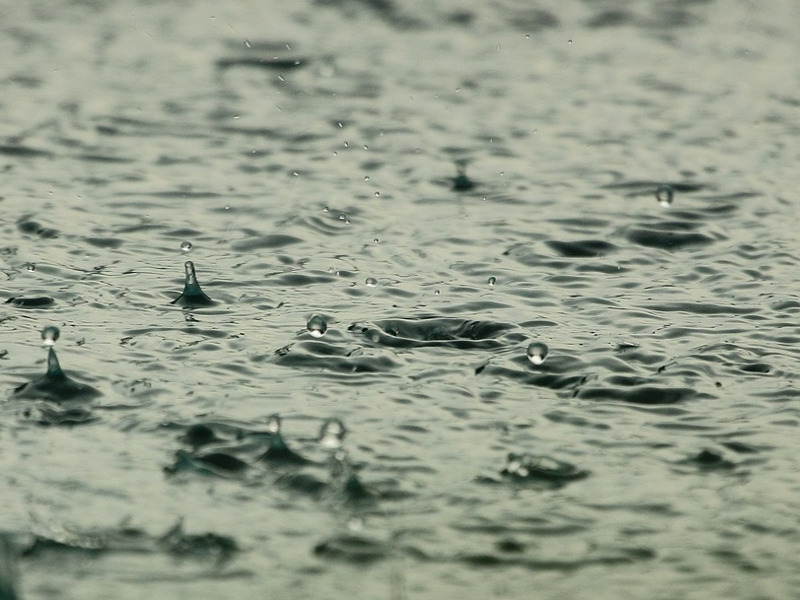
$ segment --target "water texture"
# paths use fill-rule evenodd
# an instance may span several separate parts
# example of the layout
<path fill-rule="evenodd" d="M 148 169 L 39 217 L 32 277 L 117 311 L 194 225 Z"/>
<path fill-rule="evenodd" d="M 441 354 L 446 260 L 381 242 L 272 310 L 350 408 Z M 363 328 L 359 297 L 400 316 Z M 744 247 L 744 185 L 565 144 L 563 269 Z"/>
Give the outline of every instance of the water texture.
<path fill-rule="evenodd" d="M 787 0 L 762 5 L 747 0 L 414 2 L 401 0 L 179 1 L 0 2 L 0 436 L 0 599 L 439 598 L 796 598 L 800 547 L 799 240 L 800 138 L 800 4 Z"/>

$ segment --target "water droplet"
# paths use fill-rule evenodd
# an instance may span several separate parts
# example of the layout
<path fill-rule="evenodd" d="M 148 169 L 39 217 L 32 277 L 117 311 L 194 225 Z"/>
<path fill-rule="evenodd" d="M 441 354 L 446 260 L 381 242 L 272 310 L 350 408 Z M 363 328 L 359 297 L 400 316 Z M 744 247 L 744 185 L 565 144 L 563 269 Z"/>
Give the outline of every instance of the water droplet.
<path fill-rule="evenodd" d="M 32 272 L 34 272 L 36 269 L 36 264 L 34 263 L 26 263 L 25 267 L 27 271 Z"/>
<path fill-rule="evenodd" d="M 672 204 L 673 200 L 674 193 L 672 187 L 668 185 L 660 185 L 656 191 L 656 198 L 659 204 L 663 207 L 668 207 Z"/>
<path fill-rule="evenodd" d="M 247 39 L 245 39 L 244 42 L 245 46 L 249 49 L 250 48 L 252 48 L 251 42 Z"/>
<path fill-rule="evenodd" d="M 379 238 L 375 237 L 373 240 L 373 243 L 378 244 L 380 242 Z"/>
<path fill-rule="evenodd" d="M 345 427 L 341 421 L 337 419 L 329 419 L 324 422 L 320 430 L 320 433 L 318 438 L 319 442 L 324 448 L 338 450 L 342 446 L 346 432 Z"/>
<path fill-rule="evenodd" d="M 367 287 L 376 287 L 378 282 L 375 278 L 371 277 L 370 277 L 366 279 L 365 283 Z"/>
<path fill-rule="evenodd" d="M 341 214 L 339 214 L 338 219 L 342 221 L 346 221 L 347 219 L 346 215 L 343 213 Z"/>
<path fill-rule="evenodd" d="M 312 337 L 319 338 L 325 335 L 328 327 L 327 323 L 323 317 L 319 315 L 313 315 L 307 322 L 307 330 Z"/>
<path fill-rule="evenodd" d="M 271 434 L 275 435 L 280 433 L 281 427 L 281 420 L 279 415 L 273 413 L 268 419 L 267 425 L 267 429 Z"/>
<path fill-rule="evenodd" d="M 494 287 L 496 283 L 496 277 L 492 276 L 488 278 L 488 282 L 487 282 L 490 287 Z"/>
<path fill-rule="evenodd" d="M 569 43 L 570 45 L 573 44 L 573 40 L 571 39 L 569 39 L 568 41 L 568 45 Z"/>
<path fill-rule="evenodd" d="M 366 152 L 368 149 L 368 145 L 364 145 L 363 148 Z"/>
<path fill-rule="evenodd" d="M 377 190 L 374 194 L 375 197 L 380 197 L 380 192 L 378 191 Z"/>
<path fill-rule="evenodd" d="M 58 339 L 60 335 L 60 331 L 58 327 L 52 326 L 45 326 L 41 332 L 42 343 L 46 346 L 53 346 Z"/>
<path fill-rule="evenodd" d="M 185 241 L 181 243 L 180 247 L 183 252 L 188 252 L 192 249 L 192 245 L 191 242 Z"/>
<path fill-rule="evenodd" d="M 526 34 L 525 37 L 525 39 L 530 39 L 531 35 L 530 34 Z"/>
<path fill-rule="evenodd" d="M 369 181 L 370 179 L 370 178 L 367 174 L 364 178 L 364 181 Z"/>
<path fill-rule="evenodd" d="M 548 352 L 548 348 L 544 343 L 538 342 L 534 342 L 529 345 L 527 349 L 527 357 L 531 363 L 537 366 L 542 364 L 546 359 Z"/>
<path fill-rule="evenodd" d="M 324 206 L 323 208 L 323 212 L 328 213 L 329 213 L 329 208 L 328 206 Z"/>
<path fill-rule="evenodd" d="M 438 290 L 435 290 L 434 295 L 438 295 L 436 296 L 440 295 L 440 290 L 436 289 Z"/>

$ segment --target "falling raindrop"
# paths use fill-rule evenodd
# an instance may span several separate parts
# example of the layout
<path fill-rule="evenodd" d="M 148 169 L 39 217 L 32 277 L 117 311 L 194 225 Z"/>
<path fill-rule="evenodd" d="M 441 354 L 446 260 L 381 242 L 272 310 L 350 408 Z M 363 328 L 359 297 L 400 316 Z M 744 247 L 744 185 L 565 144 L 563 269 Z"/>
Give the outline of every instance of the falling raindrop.
<path fill-rule="evenodd" d="M 534 342 L 529 345 L 526 352 L 528 358 L 531 363 L 537 366 L 542 364 L 546 359 L 548 352 L 548 348 L 544 343 L 538 342 Z"/>
<path fill-rule="evenodd" d="M 672 204 L 673 200 L 674 193 L 672 187 L 668 185 L 660 185 L 656 191 L 656 198 L 659 204 L 663 207 L 668 207 Z"/>
<path fill-rule="evenodd" d="M 496 277 L 492 276 L 488 278 L 488 284 L 490 287 L 494 287 L 496 283 Z"/>
<path fill-rule="evenodd" d="M 342 446 L 346 432 L 345 427 L 341 421 L 337 419 L 328 419 L 322 424 L 318 439 L 319 443 L 325 448 L 334 450 L 338 450 Z"/>
<path fill-rule="evenodd" d="M 60 335 L 60 331 L 58 327 L 52 326 L 47 326 L 42 329 L 41 336 L 43 345 L 48 346 L 53 346 L 58 339 Z"/>
<path fill-rule="evenodd" d="M 279 415 L 273 413 L 268 419 L 267 426 L 267 430 L 272 434 L 279 434 L 281 429 L 281 420 Z"/>
<path fill-rule="evenodd" d="M 367 287 L 376 287 L 378 283 L 376 279 L 372 277 L 370 277 L 366 279 L 365 283 Z"/>
<path fill-rule="evenodd" d="M 30 262 L 25 265 L 27 271 L 32 272 L 34 272 L 36 269 L 36 264 L 34 263 L 30 263 Z"/>
<path fill-rule="evenodd" d="M 181 243 L 180 247 L 183 252 L 189 252 L 192 248 L 192 243 L 188 241 L 185 241 Z"/>
<path fill-rule="evenodd" d="M 325 335 L 328 327 L 327 323 L 323 317 L 315 314 L 307 322 L 307 330 L 312 337 L 319 338 Z"/>

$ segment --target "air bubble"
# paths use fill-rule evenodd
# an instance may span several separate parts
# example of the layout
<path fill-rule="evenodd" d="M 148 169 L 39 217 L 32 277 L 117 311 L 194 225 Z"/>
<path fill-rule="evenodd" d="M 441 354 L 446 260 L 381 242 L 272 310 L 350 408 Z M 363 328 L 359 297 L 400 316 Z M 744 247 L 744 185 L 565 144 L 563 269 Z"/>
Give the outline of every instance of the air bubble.
<path fill-rule="evenodd" d="M 60 334 L 58 327 L 52 326 L 45 326 L 41 332 L 41 336 L 43 345 L 52 347 L 56 342 L 59 338 Z"/>
<path fill-rule="evenodd" d="M 548 354 L 548 348 L 544 343 L 538 342 L 534 342 L 529 345 L 526 352 L 529 360 L 533 365 L 539 366 L 544 362 Z"/>
<path fill-rule="evenodd" d="M 656 198 L 659 204 L 663 207 L 668 207 L 672 204 L 673 200 L 674 193 L 672 187 L 667 185 L 660 185 L 656 191 Z"/>
<path fill-rule="evenodd" d="M 309 333 L 312 337 L 319 338 L 325 335 L 328 327 L 327 323 L 323 317 L 319 315 L 313 315 L 307 322 L 306 326 Z"/>

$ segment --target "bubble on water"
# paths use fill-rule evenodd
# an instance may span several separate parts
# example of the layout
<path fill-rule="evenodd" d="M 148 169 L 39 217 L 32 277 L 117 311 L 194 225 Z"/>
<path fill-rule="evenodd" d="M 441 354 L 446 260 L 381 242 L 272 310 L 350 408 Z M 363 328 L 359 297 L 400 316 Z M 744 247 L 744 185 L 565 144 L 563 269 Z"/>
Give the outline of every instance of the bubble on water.
<path fill-rule="evenodd" d="M 309 333 L 312 337 L 319 338 L 325 335 L 328 327 L 327 323 L 323 317 L 315 314 L 307 322 L 306 326 Z"/>
<path fill-rule="evenodd" d="M 492 276 L 490 277 L 489 277 L 487 282 L 490 287 L 494 287 L 496 283 L 497 280 L 496 277 Z"/>
<path fill-rule="evenodd" d="M 544 343 L 538 342 L 534 342 L 529 345 L 526 352 L 528 358 L 531 363 L 538 366 L 544 362 L 548 353 L 548 348 Z"/>
<path fill-rule="evenodd" d="M 60 331 L 58 327 L 52 326 L 45 326 L 41 332 L 42 343 L 46 346 L 53 346 L 58 339 L 60 335 Z"/>
<path fill-rule="evenodd" d="M 341 421 L 337 419 L 328 419 L 322 424 L 318 439 L 319 443 L 325 448 L 334 450 L 338 450 L 342 446 L 346 432 L 345 427 Z"/>
<path fill-rule="evenodd" d="M 378 283 L 376 279 L 372 277 L 370 277 L 366 279 L 365 283 L 367 287 L 376 287 Z"/>
<path fill-rule="evenodd" d="M 36 264 L 34 263 L 28 262 L 30 263 L 26 263 L 25 267 L 27 271 L 32 272 L 34 272 L 36 269 Z"/>
<path fill-rule="evenodd" d="M 192 243 L 188 241 L 185 241 L 181 243 L 180 247 L 183 252 L 189 252 L 192 248 Z"/>
<path fill-rule="evenodd" d="M 281 429 L 281 420 L 280 415 L 274 414 L 268 418 L 267 426 L 267 430 L 272 434 L 279 434 Z"/>
<path fill-rule="evenodd" d="M 674 193 L 672 187 L 668 185 L 662 185 L 657 188 L 656 193 L 656 198 L 659 204 L 663 207 L 668 207 L 672 204 L 673 200 Z"/>

